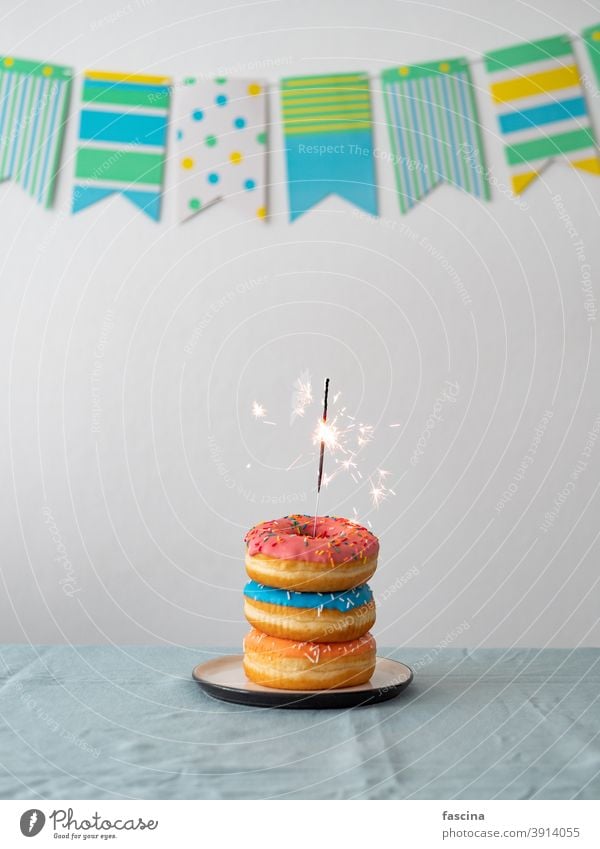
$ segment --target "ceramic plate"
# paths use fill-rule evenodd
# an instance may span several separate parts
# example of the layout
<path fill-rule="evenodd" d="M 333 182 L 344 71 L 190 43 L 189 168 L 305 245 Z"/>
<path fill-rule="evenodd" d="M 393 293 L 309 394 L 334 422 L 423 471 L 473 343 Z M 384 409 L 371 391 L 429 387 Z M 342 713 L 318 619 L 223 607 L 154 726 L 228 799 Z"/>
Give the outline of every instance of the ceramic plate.
<path fill-rule="evenodd" d="M 366 684 L 334 690 L 288 690 L 269 688 L 253 683 L 246 677 L 243 667 L 243 655 L 230 655 L 214 659 L 195 667 L 192 676 L 209 695 L 219 700 L 258 707 L 297 708 L 321 709 L 326 708 L 344 708 L 374 704 L 394 698 L 411 683 L 413 676 L 412 669 L 400 662 L 378 657 L 374 674 L 370 681 Z"/>

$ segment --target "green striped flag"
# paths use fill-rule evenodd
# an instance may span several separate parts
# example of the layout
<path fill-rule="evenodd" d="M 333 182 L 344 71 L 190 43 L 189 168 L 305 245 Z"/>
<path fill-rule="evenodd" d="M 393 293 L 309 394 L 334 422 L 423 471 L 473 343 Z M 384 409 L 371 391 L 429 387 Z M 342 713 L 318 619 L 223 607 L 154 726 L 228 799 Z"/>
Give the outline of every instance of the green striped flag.
<path fill-rule="evenodd" d="M 71 68 L 51 64 L 19 59 L 3 55 L 0 59 L 0 180 L 12 179 L 19 183 L 38 203 L 50 208 L 53 199 L 56 177 L 58 173 L 73 73 Z"/>
<path fill-rule="evenodd" d="M 479 119 L 468 65 L 466 59 L 458 58 L 419 65 L 403 66 L 386 70 L 382 74 L 383 91 L 399 200 L 401 210 L 404 214 L 440 182 L 448 182 L 480 198 L 489 199 L 489 187 L 485 169 Z"/>
<path fill-rule="evenodd" d="M 159 220 L 166 142 L 171 79 L 167 77 L 96 71 L 86 71 L 84 77 L 78 147 L 75 169 L 76 180 L 73 192 L 73 213 L 82 210 L 114 193 L 122 194 L 154 220 Z"/>
<path fill-rule="evenodd" d="M 526 42 L 487 53 L 485 58 L 486 68 L 491 80 L 491 95 L 497 110 L 499 127 L 505 138 L 505 156 L 512 175 L 512 187 L 515 194 L 521 193 L 555 157 L 559 157 L 578 169 L 596 174 L 600 173 L 600 162 L 583 92 L 577 63 L 569 37 L 563 35 L 530 42 Z"/>

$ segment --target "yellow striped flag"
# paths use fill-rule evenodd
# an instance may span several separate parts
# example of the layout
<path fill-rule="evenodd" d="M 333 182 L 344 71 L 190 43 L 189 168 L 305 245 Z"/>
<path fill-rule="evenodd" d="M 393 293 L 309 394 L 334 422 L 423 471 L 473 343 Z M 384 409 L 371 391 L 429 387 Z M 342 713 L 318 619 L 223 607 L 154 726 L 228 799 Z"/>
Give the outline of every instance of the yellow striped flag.
<path fill-rule="evenodd" d="M 377 194 L 375 178 L 369 75 L 361 72 L 282 79 L 281 94 L 291 220 L 295 219 L 331 194 L 336 194 L 373 215 L 377 215 Z"/>
<path fill-rule="evenodd" d="M 521 193 L 555 157 L 564 159 L 573 167 L 596 174 L 600 174 L 600 162 L 583 92 L 577 64 L 569 37 L 565 35 L 520 44 L 487 53 L 485 57 L 486 68 L 491 80 L 490 86 L 492 98 L 497 110 L 499 127 L 505 139 L 505 154 L 512 176 L 512 187 L 515 194 Z"/>

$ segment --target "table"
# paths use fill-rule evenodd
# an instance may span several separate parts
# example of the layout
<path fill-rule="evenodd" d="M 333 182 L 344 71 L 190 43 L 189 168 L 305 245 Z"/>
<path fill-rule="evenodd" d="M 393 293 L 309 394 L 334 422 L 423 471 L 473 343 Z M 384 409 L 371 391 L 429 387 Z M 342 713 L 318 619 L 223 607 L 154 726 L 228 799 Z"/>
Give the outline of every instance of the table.
<path fill-rule="evenodd" d="M 404 661 L 415 668 L 415 682 L 395 700 L 375 706 L 339 711 L 264 710 L 212 701 L 190 678 L 193 666 L 224 651 L 188 648 L 107 646 L 11 646 L 0 646 L 0 797 L 43 799 L 211 799 L 215 798 L 428 799 L 597 799 L 600 794 L 600 741 L 599 737 L 600 649 L 389 649 L 379 653 Z"/>

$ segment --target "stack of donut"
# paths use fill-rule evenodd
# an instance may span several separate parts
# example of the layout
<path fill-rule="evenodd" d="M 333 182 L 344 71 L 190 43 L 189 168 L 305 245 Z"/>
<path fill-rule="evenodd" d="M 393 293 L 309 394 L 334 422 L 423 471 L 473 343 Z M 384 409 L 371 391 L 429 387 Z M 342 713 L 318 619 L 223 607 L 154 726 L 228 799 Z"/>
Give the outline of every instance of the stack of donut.
<path fill-rule="evenodd" d="M 304 690 L 342 688 L 367 682 L 373 674 L 376 657 L 376 643 L 369 631 L 375 621 L 375 604 L 372 593 L 366 582 L 375 572 L 379 548 L 378 539 L 365 528 L 347 519 L 327 516 L 315 518 L 307 515 L 292 515 L 258 524 L 246 534 L 246 570 L 251 579 L 244 589 L 244 614 L 253 628 L 244 640 L 244 668 L 247 676 L 253 681 L 267 687 Z"/>

